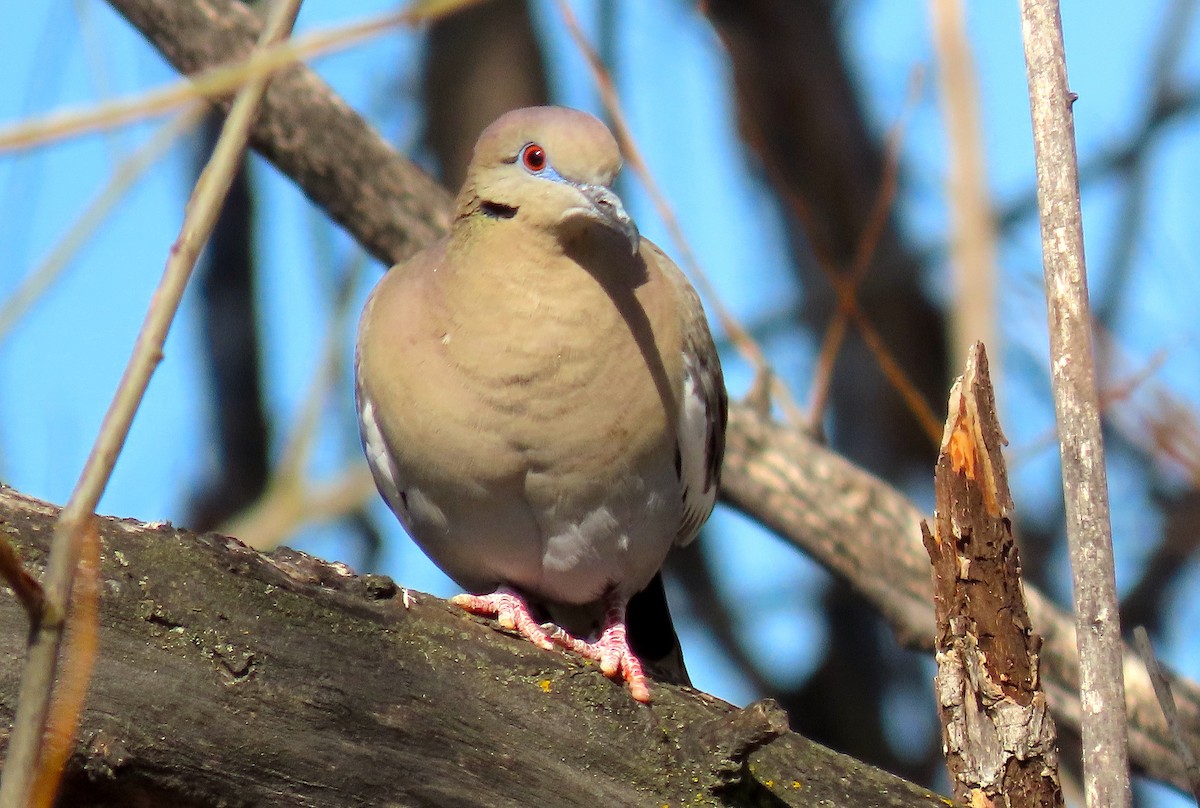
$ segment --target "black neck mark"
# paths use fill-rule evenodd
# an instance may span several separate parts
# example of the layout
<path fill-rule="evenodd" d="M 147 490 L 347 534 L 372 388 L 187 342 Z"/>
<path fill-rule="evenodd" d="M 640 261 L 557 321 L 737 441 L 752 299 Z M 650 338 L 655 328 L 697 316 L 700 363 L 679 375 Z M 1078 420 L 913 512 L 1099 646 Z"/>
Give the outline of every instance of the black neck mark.
<path fill-rule="evenodd" d="M 504 205 L 500 203 L 488 201 L 482 201 L 480 205 L 480 210 L 488 217 L 499 219 L 512 219 L 517 213 L 519 208 L 512 206 Z"/>

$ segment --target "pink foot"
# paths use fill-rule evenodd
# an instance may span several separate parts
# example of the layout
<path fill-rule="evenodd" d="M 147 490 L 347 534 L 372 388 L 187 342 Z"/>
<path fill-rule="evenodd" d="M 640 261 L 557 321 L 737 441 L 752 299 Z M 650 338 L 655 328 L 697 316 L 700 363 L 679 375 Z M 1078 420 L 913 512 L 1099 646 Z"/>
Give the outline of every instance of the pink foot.
<path fill-rule="evenodd" d="M 557 626 L 544 627 L 536 621 L 523 598 L 514 591 L 506 587 L 502 587 L 490 595 L 476 595 L 464 594 L 453 597 L 450 602 L 472 614 L 495 617 L 502 628 L 514 630 L 537 646 L 546 650 L 562 647 L 579 652 L 579 646 L 587 646 Z"/>
<path fill-rule="evenodd" d="M 648 684 L 640 661 L 629 646 L 625 621 L 625 604 L 613 601 L 606 612 L 605 625 L 600 638 L 593 644 L 581 643 L 582 648 L 575 649 L 583 656 L 599 661 L 602 672 L 611 678 L 627 681 L 633 699 L 648 704 L 651 700 Z"/>
<path fill-rule="evenodd" d="M 494 616 L 503 628 L 514 630 L 537 646 L 546 650 L 562 648 L 599 662 L 603 673 L 613 679 L 622 679 L 628 683 L 632 697 L 643 704 L 651 701 L 647 680 L 639 661 L 628 644 L 625 622 L 625 604 L 613 601 L 606 612 L 604 628 L 599 639 L 594 644 L 580 640 L 558 626 L 538 623 L 525 601 L 518 593 L 506 587 L 502 587 L 490 595 L 461 594 L 452 598 L 451 602 L 470 613 L 485 616 Z"/>

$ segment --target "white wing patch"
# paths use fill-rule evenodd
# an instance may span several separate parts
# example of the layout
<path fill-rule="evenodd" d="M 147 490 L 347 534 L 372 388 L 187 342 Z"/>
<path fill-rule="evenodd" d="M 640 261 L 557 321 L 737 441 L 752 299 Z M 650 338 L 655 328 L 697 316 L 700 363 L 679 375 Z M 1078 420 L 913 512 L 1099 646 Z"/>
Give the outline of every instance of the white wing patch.
<path fill-rule="evenodd" d="M 682 486 L 683 520 L 676 541 L 682 547 L 694 539 L 704 521 L 709 517 L 715 503 L 717 492 L 715 481 L 711 479 L 709 454 L 712 444 L 710 433 L 713 428 L 712 419 L 716 417 L 699 376 L 702 371 L 694 357 L 685 352 L 684 357 L 685 376 L 677 434 L 679 457 L 679 475 Z"/>
<path fill-rule="evenodd" d="M 360 394 L 359 424 L 366 456 L 368 463 L 381 490 L 386 488 L 384 495 L 390 504 L 397 499 L 400 490 L 396 480 L 396 470 L 376 419 L 372 402 L 364 396 Z"/>
<path fill-rule="evenodd" d="M 436 504 L 415 487 L 400 481 L 394 460 L 377 422 L 372 402 L 359 392 L 359 414 L 360 432 L 367 460 L 380 493 L 406 530 L 412 535 L 416 523 L 429 524 L 440 530 L 446 530 L 447 516 Z"/>

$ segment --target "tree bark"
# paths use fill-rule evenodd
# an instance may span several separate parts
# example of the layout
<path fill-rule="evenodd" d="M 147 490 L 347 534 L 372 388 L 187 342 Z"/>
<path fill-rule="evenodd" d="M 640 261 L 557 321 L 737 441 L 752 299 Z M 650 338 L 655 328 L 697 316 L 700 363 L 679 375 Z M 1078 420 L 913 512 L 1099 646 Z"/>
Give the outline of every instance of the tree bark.
<path fill-rule="evenodd" d="M 936 511 L 932 530 L 922 522 L 923 538 L 932 563 L 937 621 L 936 656 L 938 671 L 935 680 L 946 757 L 956 799 L 963 804 L 993 804 L 1021 808 L 1060 808 L 1062 804 L 1055 729 L 1040 682 L 1040 637 L 1032 630 L 1022 591 L 1019 554 L 1008 518 L 1013 508 L 1001 446 L 1006 442 L 1000 428 L 986 356 L 980 342 L 968 354 L 965 373 L 953 386 L 935 481 Z"/>
<path fill-rule="evenodd" d="M 406 608 L 404 595 L 386 576 L 354 576 L 349 569 L 285 549 L 266 557 L 224 536 L 107 518 L 99 520 L 101 547 L 100 655 L 59 804 L 79 807 L 153 804 L 247 806 L 409 805 L 414 806 L 740 805 L 937 806 L 942 800 L 927 791 L 788 733 L 786 716 L 769 701 L 741 710 L 693 690 L 655 683 L 653 705 L 640 706 L 589 662 L 536 648 L 430 596 L 420 595 Z M 0 529 L 36 573 L 44 563 L 57 508 L 0 488 Z M 28 618 L 14 598 L 0 598 L 0 722 L 11 723 Z"/>

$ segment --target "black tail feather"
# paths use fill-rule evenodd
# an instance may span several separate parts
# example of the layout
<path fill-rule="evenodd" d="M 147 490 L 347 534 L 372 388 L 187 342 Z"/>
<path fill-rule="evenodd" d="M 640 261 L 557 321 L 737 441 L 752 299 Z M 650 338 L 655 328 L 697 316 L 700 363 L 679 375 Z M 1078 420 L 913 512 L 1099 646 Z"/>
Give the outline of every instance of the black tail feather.
<path fill-rule="evenodd" d="M 642 662 L 648 674 L 656 680 L 689 686 L 691 682 L 684 663 L 681 646 L 669 611 L 661 570 L 643 590 L 631 598 L 627 607 L 626 620 L 629 641 L 633 651 Z"/>

